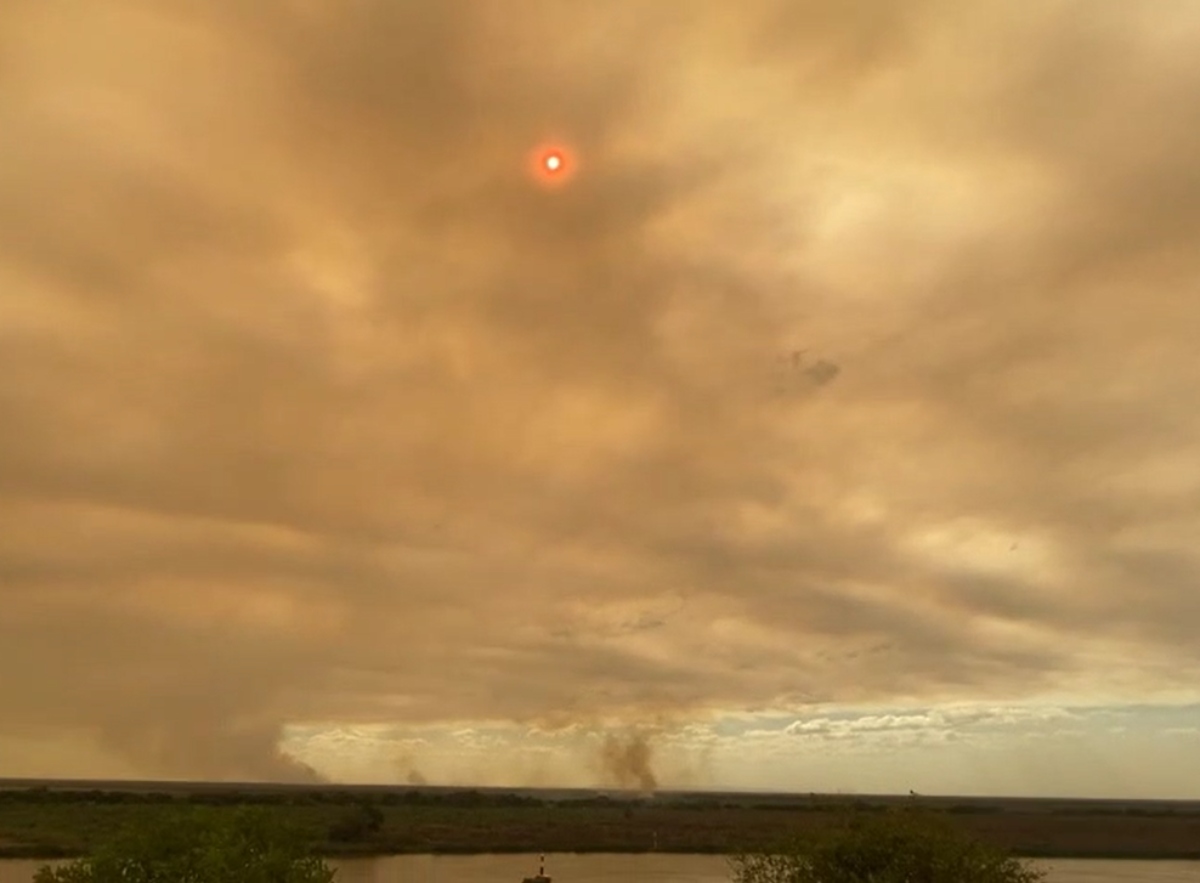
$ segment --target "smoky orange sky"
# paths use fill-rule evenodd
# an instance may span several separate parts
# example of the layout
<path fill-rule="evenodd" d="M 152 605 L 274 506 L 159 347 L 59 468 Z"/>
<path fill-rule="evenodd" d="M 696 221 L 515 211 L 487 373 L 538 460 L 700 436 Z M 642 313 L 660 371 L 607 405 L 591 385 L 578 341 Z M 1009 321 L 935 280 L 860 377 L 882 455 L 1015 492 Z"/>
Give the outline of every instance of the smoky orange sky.
<path fill-rule="evenodd" d="M 91 4 L 8 0 L 0 5 L 0 775 L 572 784 L 1200 795 L 1200 6 L 1192 0 L 852 0 L 437 0 L 113 0 Z M 549 143 L 570 151 L 570 179 L 546 188 L 530 172 L 530 153 Z"/>

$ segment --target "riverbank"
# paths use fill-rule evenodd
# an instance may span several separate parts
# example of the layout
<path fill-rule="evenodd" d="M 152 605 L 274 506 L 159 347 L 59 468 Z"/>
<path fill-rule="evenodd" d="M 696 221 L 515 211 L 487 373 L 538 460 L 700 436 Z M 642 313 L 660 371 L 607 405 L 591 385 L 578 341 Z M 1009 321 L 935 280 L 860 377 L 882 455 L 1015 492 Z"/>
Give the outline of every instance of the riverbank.
<path fill-rule="evenodd" d="M 311 838 L 315 851 L 331 859 L 411 854 L 624 853 L 726 854 L 769 847 L 791 836 L 833 823 L 845 812 L 882 812 L 886 805 L 852 798 L 806 797 L 760 803 L 711 800 L 614 800 L 606 798 L 543 800 L 525 796 L 463 792 L 441 795 L 411 789 L 367 794 L 317 789 L 276 794 L 236 791 L 185 794 L 32 790 L 0 791 L 0 857 L 46 859 L 82 856 L 122 828 L 152 814 L 202 805 L 210 812 L 233 812 L 240 806 L 270 804 Z M 1145 810 L 1115 805 L 1105 810 L 1006 803 L 922 804 L 907 804 L 948 817 L 968 832 L 1022 856 L 1034 858 L 1200 859 L 1200 811 L 1194 808 Z"/>

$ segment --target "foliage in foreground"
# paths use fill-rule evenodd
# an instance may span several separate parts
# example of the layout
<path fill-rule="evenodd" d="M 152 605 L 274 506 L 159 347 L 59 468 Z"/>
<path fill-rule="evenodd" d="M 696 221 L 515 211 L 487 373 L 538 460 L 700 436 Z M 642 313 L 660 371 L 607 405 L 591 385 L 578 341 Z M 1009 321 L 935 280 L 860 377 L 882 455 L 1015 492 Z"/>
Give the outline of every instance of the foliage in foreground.
<path fill-rule="evenodd" d="M 320 859 L 310 856 L 307 844 L 297 832 L 281 824 L 278 818 L 265 809 L 244 809 L 230 817 L 199 811 L 166 814 L 142 825 L 133 826 L 89 857 L 55 868 L 44 866 L 34 876 L 34 883 L 333 883 L 334 871 Z"/>
<path fill-rule="evenodd" d="M 842 824 L 775 852 L 740 855 L 731 859 L 733 883 L 1034 883 L 1045 876 L 1017 859 L 966 836 L 939 819 L 908 812 L 893 812 L 851 818 Z"/>

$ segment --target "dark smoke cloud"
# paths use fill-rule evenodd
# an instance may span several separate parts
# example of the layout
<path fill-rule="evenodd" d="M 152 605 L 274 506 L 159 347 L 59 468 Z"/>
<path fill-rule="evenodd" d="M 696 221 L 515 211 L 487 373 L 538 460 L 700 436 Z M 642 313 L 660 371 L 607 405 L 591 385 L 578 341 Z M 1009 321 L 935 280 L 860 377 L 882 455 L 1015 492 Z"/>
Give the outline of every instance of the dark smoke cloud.
<path fill-rule="evenodd" d="M 122 0 L 84 6 L 9 0 L 0 8 L 0 670 L 0 745 L 56 745 L 36 761 L 74 774 L 103 769 L 228 779 L 308 777 L 278 751 L 292 724 L 686 720 L 729 709 L 847 703 L 1195 690 L 1196 654 L 1197 355 L 1200 206 L 1200 37 L 1193 4 L 752 1 L 390 2 Z M 526 174 L 530 149 L 560 138 L 580 160 L 569 187 L 539 188 Z M 611 781 L 644 788 L 650 744 L 615 739 Z M 8 752 L 14 775 L 34 763 Z M 409 776 L 384 756 L 383 776 Z"/>

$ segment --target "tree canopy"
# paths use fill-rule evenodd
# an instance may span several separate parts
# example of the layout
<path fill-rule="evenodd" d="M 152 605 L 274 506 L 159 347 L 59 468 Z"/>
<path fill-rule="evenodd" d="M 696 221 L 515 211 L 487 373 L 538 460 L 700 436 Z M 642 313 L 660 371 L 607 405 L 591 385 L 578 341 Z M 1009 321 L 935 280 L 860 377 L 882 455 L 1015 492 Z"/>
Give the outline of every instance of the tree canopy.
<path fill-rule="evenodd" d="M 833 827 L 774 851 L 739 855 L 731 859 L 733 883 L 1035 883 L 1045 875 L 997 849 L 966 836 L 942 820 L 908 811 L 854 816 Z"/>
<path fill-rule="evenodd" d="M 307 842 L 300 833 L 282 824 L 274 814 L 263 808 L 247 808 L 228 816 L 199 809 L 148 816 L 144 822 L 131 827 L 89 856 L 56 868 L 42 867 L 35 876 L 34 883 L 233 883 L 332 883 L 335 873 L 324 861 L 310 855 Z"/>

